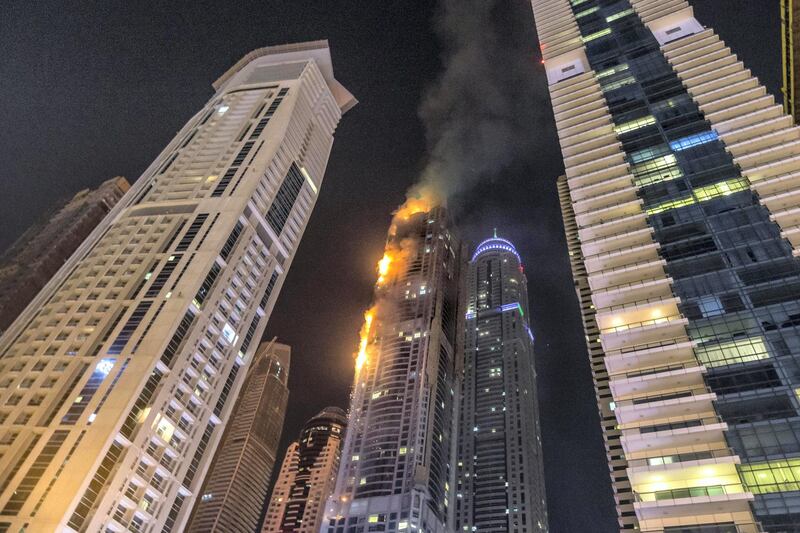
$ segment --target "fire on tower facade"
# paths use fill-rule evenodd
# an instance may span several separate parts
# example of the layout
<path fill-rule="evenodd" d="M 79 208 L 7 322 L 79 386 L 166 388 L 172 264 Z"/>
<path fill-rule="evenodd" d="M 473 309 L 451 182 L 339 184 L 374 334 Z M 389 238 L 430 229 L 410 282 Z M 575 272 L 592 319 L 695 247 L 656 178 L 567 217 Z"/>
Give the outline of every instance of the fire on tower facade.
<path fill-rule="evenodd" d="M 534 364 L 533 337 L 528 320 L 527 282 L 520 256 L 511 242 L 495 236 L 479 244 L 470 261 L 466 275 L 466 338 L 463 353 L 463 376 L 458 407 L 457 488 L 454 529 L 461 531 L 547 532 L 547 519 Z"/>
<path fill-rule="evenodd" d="M 338 120 L 356 101 L 334 78 L 326 41 L 259 49 L 247 55 L 214 84 L 216 94 L 183 128 L 0 340 L 0 523 L 3 529 L 39 531 L 183 531 L 255 350 L 317 198 Z"/>
<path fill-rule="evenodd" d="M 463 261 L 461 245 L 453 233 L 446 210 L 442 206 L 415 212 L 401 212 L 396 215 L 390 230 L 380 277 L 375 289 L 375 305 L 367 314 L 357 363 L 346 437 L 336 488 L 326 507 L 321 533 L 358 533 L 370 531 L 424 531 L 428 533 L 448 533 L 454 482 L 453 456 L 454 406 L 459 347 L 463 326 L 459 305 L 459 275 Z"/>
<path fill-rule="evenodd" d="M 584 320 L 622 530 L 679 532 L 790 532 L 800 528 L 800 371 L 800 237 L 797 211 L 800 204 L 800 130 L 713 31 L 696 20 L 686 0 L 532 0 L 566 172 L 559 189 Z"/>

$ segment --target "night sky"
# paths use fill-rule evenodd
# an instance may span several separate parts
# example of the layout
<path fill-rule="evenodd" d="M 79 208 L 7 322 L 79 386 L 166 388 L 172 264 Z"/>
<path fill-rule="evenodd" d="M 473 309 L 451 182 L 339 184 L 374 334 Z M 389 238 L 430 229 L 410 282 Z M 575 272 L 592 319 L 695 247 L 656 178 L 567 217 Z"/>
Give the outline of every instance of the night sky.
<path fill-rule="evenodd" d="M 305 420 L 327 405 L 346 406 L 358 329 L 371 297 L 375 262 L 380 258 L 390 215 L 425 164 L 425 132 L 417 111 L 423 92 L 441 74 L 441 47 L 431 27 L 436 3 L 392 0 L 344 1 L 329 0 L 208 2 L 199 0 L 162 2 L 109 0 L 72 2 L 3 0 L 0 8 L 0 98 L 4 121 L 0 133 L 0 249 L 4 249 L 41 213 L 61 198 L 120 174 L 134 181 L 179 129 L 214 94 L 210 84 L 248 51 L 261 46 L 326 38 L 330 40 L 336 77 L 361 101 L 340 123 L 320 198 L 266 332 L 293 346 L 290 401 L 283 441 L 293 440 Z M 572 287 L 555 186 L 562 164 L 549 107 L 539 111 L 546 120 L 535 127 L 537 153 L 506 166 L 495 179 L 463 195 L 456 206 L 463 235 L 473 244 L 489 235 L 493 227 L 516 244 L 526 264 L 536 348 L 551 530 L 556 533 L 617 531 L 577 302 Z M 773 94 L 780 95 L 779 0 L 693 0 L 699 22 L 712 26 Z M 515 16 L 508 29 L 530 44 L 530 64 L 540 88 L 544 86 L 532 18 L 522 0 L 513 0 Z"/>

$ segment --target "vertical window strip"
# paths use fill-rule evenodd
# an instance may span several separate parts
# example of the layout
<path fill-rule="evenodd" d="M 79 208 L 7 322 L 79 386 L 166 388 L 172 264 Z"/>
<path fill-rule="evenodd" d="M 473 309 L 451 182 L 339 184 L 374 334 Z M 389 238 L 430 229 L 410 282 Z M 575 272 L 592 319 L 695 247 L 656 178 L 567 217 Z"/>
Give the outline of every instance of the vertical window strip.
<path fill-rule="evenodd" d="M 86 433 L 85 429 L 79 435 L 75 442 L 68 452 L 55 474 L 51 477 L 47 487 L 38 501 L 31 513 L 31 517 L 35 517 L 55 483 L 58 479 L 81 442 Z"/>
<path fill-rule="evenodd" d="M 280 275 L 277 270 L 273 272 L 265 290 L 265 292 L 259 304 L 262 310 L 266 311 L 267 303 L 270 297 L 276 283 Z"/>
<path fill-rule="evenodd" d="M 219 417 L 221 414 L 239 370 L 239 364 L 234 364 L 227 378 L 214 409 L 214 414 Z"/>
<path fill-rule="evenodd" d="M 195 314 L 191 310 L 187 310 L 160 359 L 163 364 L 168 367 L 171 368 L 173 358 L 182 346 L 195 318 Z"/>
<path fill-rule="evenodd" d="M 61 421 L 61 425 L 74 425 L 81 416 L 97 391 L 113 367 L 115 361 L 112 359 L 102 359 L 97 365 L 84 386 L 64 416 Z"/>
<path fill-rule="evenodd" d="M 116 355 L 120 354 L 127 344 L 133 334 L 152 305 L 153 301 L 142 301 L 135 309 L 109 348 L 107 354 L 112 355 Z"/>
<path fill-rule="evenodd" d="M 241 221 L 237 220 L 236 224 L 234 228 L 225 243 L 220 253 L 221 258 L 227 261 L 242 232 L 244 226 Z"/>
<path fill-rule="evenodd" d="M 265 217 L 270 226 L 277 235 L 280 236 L 305 181 L 297 165 L 293 161 Z"/>
<path fill-rule="evenodd" d="M 75 374 L 68 386 L 62 393 L 59 399 L 55 404 L 51 406 L 47 417 L 38 425 L 43 426 L 48 426 L 55 417 L 68 398 L 71 397 L 73 391 L 90 365 L 87 363 L 81 364 L 81 369 L 77 372 Z"/>
<path fill-rule="evenodd" d="M 210 422 L 208 422 L 205 430 L 202 436 L 183 481 L 183 485 L 186 487 L 190 487 L 209 441 L 213 433 L 214 425 Z"/>
<path fill-rule="evenodd" d="M 124 450 L 121 444 L 114 441 L 109 448 L 101 463 L 71 516 L 67 524 L 77 531 L 81 531 L 85 522 L 96 502 L 100 493 L 110 477 L 113 470 L 118 463 Z"/>
<path fill-rule="evenodd" d="M 35 487 L 61 447 L 66 438 L 70 432 L 67 430 L 56 430 L 47 442 L 17 487 L 14 491 L 0 514 L 7 515 L 16 515 L 26 502 Z"/>
<path fill-rule="evenodd" d="M 189 227 L 174 251 L 182 252 L 187 250 L 207 219 L 208 219 L 209 213 L 200 213 L 195 218 L 191 225 Z"/>
<path fill-rule="evenodd" d="M 160 371 L 156 369 L 151 374 L 132 408 L 129 412 L 123 425 L 120 430 L 120 434 L 128 440 L 132 439 L 136 431 L 138 424 L 143 421 L 148 405 L 156 389 L 160 384 L 161 379 L 163 375 Z"/>
<path fill-rule="evenodd" d="M 0 493 L 4 492 L 12 480 L 21 468 L 23 464 L 38 442 L 41 437 L 41 434 L 34 434 L 31 441 L 17 460 L 11 470 L 0 483 Z"/>
<path fill-rule="evenodd" d="M 167 261 L 153 281 L 145 294 L 144 298 L 153 298 L 158 295 L 177 266 L 182 258 L 182 254 L 176 254 L 168 257 Z"/>
<path fill-rule="evenodd" d="M 200 309 L 206 298 L 210 294 L 215 282 L 219 275 L 221 268 L 219 264 L 215 262 L 212 266 L 198 291 L 195 296 L 193 303 Z"/>

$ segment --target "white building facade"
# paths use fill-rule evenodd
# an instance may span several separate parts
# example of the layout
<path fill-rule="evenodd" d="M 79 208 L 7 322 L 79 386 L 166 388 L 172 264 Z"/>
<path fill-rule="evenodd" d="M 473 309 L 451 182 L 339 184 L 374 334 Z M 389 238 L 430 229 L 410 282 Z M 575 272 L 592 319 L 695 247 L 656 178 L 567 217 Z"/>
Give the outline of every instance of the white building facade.
<path fill-rule="evenodd" d="M 338 120 L 356 101 L 334 78 L 326 41 L 259 49 L 247 55 L 215 83 L 216 94 L 182 129 L 101 224 L 0 339 L 0 531 L 182 531 L 284 279 L 318 195 Z"/>

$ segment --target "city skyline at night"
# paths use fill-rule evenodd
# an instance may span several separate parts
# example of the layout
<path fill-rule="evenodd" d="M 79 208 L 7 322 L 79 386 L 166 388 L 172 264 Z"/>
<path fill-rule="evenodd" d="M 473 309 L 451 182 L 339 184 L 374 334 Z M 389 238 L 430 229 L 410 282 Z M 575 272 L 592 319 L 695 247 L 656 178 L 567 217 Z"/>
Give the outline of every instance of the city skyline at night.
<path fill-rule="evenodd" d="M 444 0 L 350 5 L 322 0 L 267 5 L 257 2 L 172 4 L 107 2 L 85 10 L 11 0 L 0 7 L 0 66 L 7 125 L 0 134 L 0 250 L 32 244 L 0 290 L 0 300 L 22 308 L 23 273 L 48 285 L 0 338 L 0 530 L 182 530 L 209 503 L 195 530 L 248 528 L 273 508 L 271 530 L 322 533 L 496 531 L 572 533 L 637 530 L 643 533 L 778 533 L 800 526 L 800 453 L 794 419 L 800 414 L 795 298 L 798 197 L 793 185 L 798 131 L 781 109 L 794 110 L 795 0 Z M 277 338 L 292 347 L 285 420 L 274 414 L 265 466 L 255 469 L 276 481 L 281 459 L 294 488 L 233 498 L 245 511 L 219 506 L 236 469 L 212 476 L 212 464 L 224 434 L 260 341 Z M 70 260 L 68 223 L 51 217 L 46 243 L 23 231 L 64 199 L 119 175 L 129 176 L 131 190 L 104 219 L 80 222 L 92 233 Z M 333 436 L 323 410 L 347 417 L 349 429 Z M 41 258 L 60 273 L 25 272 Z M 342 469 L 330 500 L 330 481 L 341 458 Z M 252 482 L 241 467 L 234 489 Z M 484 297 L 479 282 L 498 290 Z"/>

